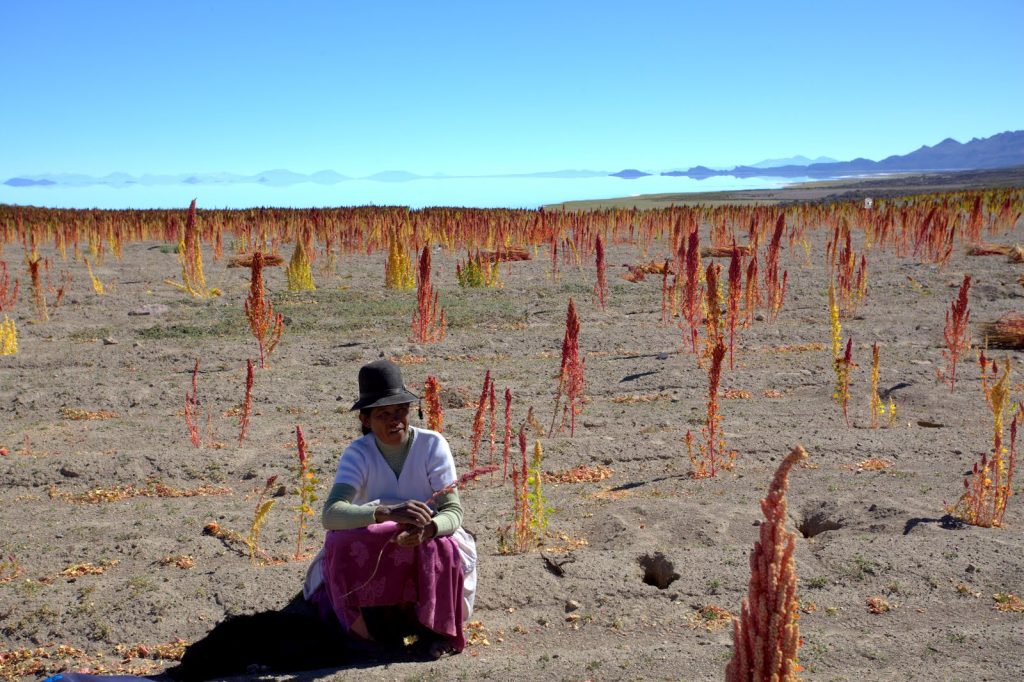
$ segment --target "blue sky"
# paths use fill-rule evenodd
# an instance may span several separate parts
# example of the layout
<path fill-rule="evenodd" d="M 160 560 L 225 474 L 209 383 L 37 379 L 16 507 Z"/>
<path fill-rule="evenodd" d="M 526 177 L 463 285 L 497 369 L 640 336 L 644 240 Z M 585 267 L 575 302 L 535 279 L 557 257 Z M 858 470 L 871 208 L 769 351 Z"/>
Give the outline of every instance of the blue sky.
<path fill-rule="evenodd" d="M 168 2 L 13 0 L 1 3 L 0 178 L 44 172 L 109 173 L 256 172 L 277 167 L 307 173 L 328 168 L 355 177 L 398 168 L 418 173 L 474 174 L 634 167 L 657 171 L 696 164 L 730 165 L 795 154 L 879 158 L 951 137 L 961 140 L 1024 128 L 1024 3 L 1018 0 L 961 2 L 531 2 L 282 2 L 183 0 Z"/>

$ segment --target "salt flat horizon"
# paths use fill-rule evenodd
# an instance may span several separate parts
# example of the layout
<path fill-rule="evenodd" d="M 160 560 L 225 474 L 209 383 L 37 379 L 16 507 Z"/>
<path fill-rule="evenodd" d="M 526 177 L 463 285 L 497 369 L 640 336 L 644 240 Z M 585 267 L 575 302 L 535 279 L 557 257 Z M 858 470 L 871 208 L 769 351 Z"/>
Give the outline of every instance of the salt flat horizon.
<path fill-rule="evenodd" d="M 582 200 L 594 200 L 651 194 L 725 191 L 779 188 L 808 178 L 739 178 L 721 176 L 700 180 L 682 177 L 653 175 L 630 180 L 609 176 L 579 178 L 447 178 L 443 179 L 419 178 L 400 183 L 369 180 L 349 180 L 330 185 L 303 183 L 284 186 L 265 186 L 256 184 L 202 185 L 136 185 L 116 187 L 94 185 L 82 187 L 52 186 L 13 187 L 0 185 L 0 204 L 77 209 L 163 209 L 186 208 L 194 197 L 202 209 L 241 209 L 261 207 L 301 208 L 373 205 L 401 205 L 416 208 L 435 206 L 455 206 L 473 208 L 535 209 L 545 205 Z"/>

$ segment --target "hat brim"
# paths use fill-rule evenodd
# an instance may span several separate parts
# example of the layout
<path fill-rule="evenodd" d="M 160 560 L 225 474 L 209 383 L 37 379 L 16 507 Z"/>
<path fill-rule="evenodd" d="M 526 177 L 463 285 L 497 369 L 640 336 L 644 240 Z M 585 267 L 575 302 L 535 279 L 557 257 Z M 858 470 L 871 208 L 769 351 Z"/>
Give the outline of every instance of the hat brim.
<path fill-rule="evenodd" d="M 350 409 L 350 411 L 375 408 L 400 404 L 406 404 L 416 402 L 421 399 L 417 396 L 406 390 L 395 394 L 382 397 L 375 400 L 357 400 Z"/>

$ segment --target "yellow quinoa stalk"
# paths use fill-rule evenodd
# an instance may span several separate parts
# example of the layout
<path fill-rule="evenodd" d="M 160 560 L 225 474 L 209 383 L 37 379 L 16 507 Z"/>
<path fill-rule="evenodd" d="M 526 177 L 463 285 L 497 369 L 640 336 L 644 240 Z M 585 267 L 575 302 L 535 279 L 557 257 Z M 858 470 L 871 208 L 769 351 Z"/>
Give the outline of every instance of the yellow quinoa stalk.
<path fill-rule="evenodd" d="M 388 257 L 385 267 L 385 286 L 390 289 L 405 290 L 411 289 L 416 285 L 411 260 L 408 253 L 402 246 L 402 237 L 397 229 L 391 232 Z"/>
<path fill-rule="evenodd" d="M 879 417 L 887 415 L 887 407 L 882 401 L 878 393 L 880 357 L 879 347 L 876 341 L 872 346 L 872 361 L 870 398 L 871 402 L 871 428 L 878 428 Z M 895 408 L 893 401 L 890 398 L 890 405 Z"/>
<path fill-rule="evenodd" d="M 839 310 L 837 302 L 834 284 L 830 283 L 828 290 L 828 300 L 830 321 L 831 339 L 832 357 L 834 362 L 841 357 L 842 349 L 842 327 L 840 321 Z"/>
<path fill-rule="evenodd" d="M 1018 422 L 1016 413 L 1011 423 L 1009 449 L 1003 444 L 1004 412 L 1010 401 L 1009 379 L 1011 368 L 1008 361 L 1004 366 L 1004 373 L 992 387 L 990 404 L 993 415 L 993 445 L 991 455 L 982 452 L 980 460 L 973 465 L 971 475 L 964 479 L 964 491 L 957 503 L 946 510 L 966 523 L 982 527 L 1002 527 L 1007 502 L 1012 493 L 1012 481 L 1016 452 L 1015 448 Z"/>
<path fill-rule="evenodd" d="M 304 244 L 305 238 L 298 237 L 294 250 L 286 272 L 289 291 L 303 291 L 316 289 L 313 279 L 310 261 Z"/>
<path fill-rule="evenodd" d="M 104 293 L 104 285 L 94 274 L 88 259 L 84 259 L 84 261 L 94 290 L 97 294 L 102 296 Z"/>
<path fill-rule="evenodd" d="M 62 261 L 67 261 L 67 253 L 66 249 L 67 243 L 66 236 L 64 231 L 58 231 L 55 236 L 56 244 L 59 253 L 61 257 Z"/>
<path fill-rule="evenodd" d="M 271 499 L 265 499 L 276 481 L 278 475 L 272 475 L 266 481 L 265 486 L 257 501 L 253 518 L 248 535 L 245 539 L 245 542 L 248 547 L 250 555 L 250 559 L 255 562 L 257 553 L 259 552 L 259 538 L 260 532 L 270 511 L 277 500 Z"/>
<path fill-rule="evenodd" d="M 186 291 L 194 297 L 207 298 L 221 295 L 220 289 L 208 289 L 203 271 L 200 231 L 197 226 L 196 209 L 196 200 L 192 199 L 190 206 L 183 235 L 178 244 L 178 258 L 182 268 L 182 284 L 166 279 L 166 283 Z"/>
<path fill-rule="evenodd" d="M 847 425 L 850 426 L 850 422 L 848 414 L 848 405 L 850 396 L 849 387 L 851 374 L 851 370 L 858 365 L 852 361 L 852 338 L 847 340 L 844 354 L 834 361 L 834 369 L 836 380 L 833 397 L 842 408 L 844 419 Z"/>
<path fill-rule="evenodd" d="M 832 362 L 836 380 L 833 396 L 834 400 L 842 407 L 844 419 L 849 427 L 850 423 L 847 408 L 849 400 L 849 386 L 851 369 L 857 365 L 852 361 L 852 337 L 846 344 L 845 353 L 843 350 L 841 334 L 842 330 L 834 285 L 830 283 L 828 291 L 830 324 L 831 334 Z"/>
<path fill-rule="evenodd" d="M 114 229 L 113 224 L 108 225 L 107 237 L 110 248 L 118 261 L 122 261 L 122 239 L 119 231 Z"/>
<path fill-rule="evenodd" d="M 537 534 L 541 534 L 546 529 L 548 522 L 548 515 L 551 510 L 547 505 L 546 500 L 543 494 L 542 483 L 543 474 L 541 468 L 543 457 L 543 451 L 540 441 L 535 441 L 534 453 L 528 476 L 529 491 L 527 495 L 530 513 L 529 518 L 530 528 Z"/>
<path fill-rule="evenodd" d="M 4 315 L 4 319 L 0 326 L 0 356 L 14 355 L 18 353 L 17 336 L 17 331 L 14 322 Z"/>
<path fill-rule="evenodd" d="M 200 236 L 196 221 L 196 200 L 194 199 L 191 203 L 183 236 L 179 253 L 179 259 L 182 265 L 183 282 L 188 292 L 194 296 L 203 297 L 206 293 L 206 283 L 203 268 Z"/>

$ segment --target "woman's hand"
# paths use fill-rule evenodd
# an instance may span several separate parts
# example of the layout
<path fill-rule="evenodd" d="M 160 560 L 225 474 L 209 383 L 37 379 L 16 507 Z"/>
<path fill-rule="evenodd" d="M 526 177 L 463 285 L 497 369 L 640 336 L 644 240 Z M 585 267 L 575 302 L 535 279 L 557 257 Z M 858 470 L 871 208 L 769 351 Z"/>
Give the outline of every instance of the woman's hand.
<path fill-rule="evenodd" d="M 375 510 L 374 517 L 375 522 L 380 523 L 391 521 L 414 528 L 420 529 L 431 524 L 432 511 L 426 504 L 417 500 L 410 500 L 396 505 L 381 505 Z"/>
<path fill-rule="evenodd" d="M 436 533 L 436 527 L 432 522 L 425 526 L 419 527 L 404 525 L 398 535 L 395 537 L 394 542 L 400 546 L 407 547 L 414 547 L 434 537 Z"/>

